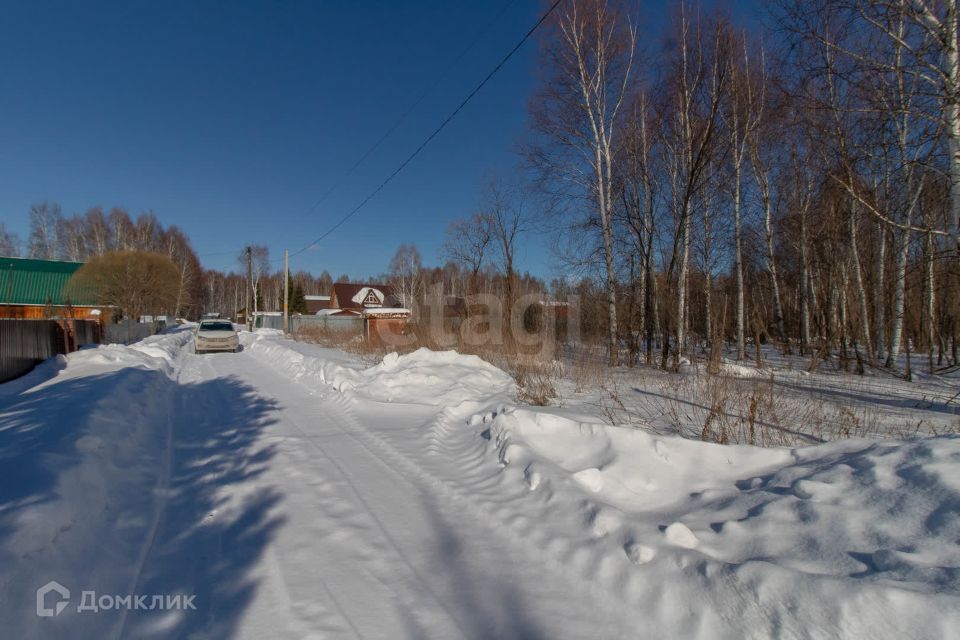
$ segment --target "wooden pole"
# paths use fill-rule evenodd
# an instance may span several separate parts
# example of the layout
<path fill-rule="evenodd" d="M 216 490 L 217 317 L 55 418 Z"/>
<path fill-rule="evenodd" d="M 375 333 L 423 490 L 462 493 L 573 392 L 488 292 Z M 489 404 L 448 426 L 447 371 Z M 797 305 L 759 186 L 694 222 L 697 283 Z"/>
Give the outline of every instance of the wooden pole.
<path fill-rule="evenodd" d="M 247 265 L 247 275 L 246 298 L 246 322 L 248 331 L 252 331 L 251 297 L 252 277 L 252 248 L 249 246 L 246 247 Z"/>
<path fill-rule="evenodd" d="M 289 305 L 289 267 L 288 258 L 289 260 L 288 250 L 284 250 L 284 293 L 283 316 L 283 328 L 285 333 L 289 333 L 289 317 L 288 313 Z"/>

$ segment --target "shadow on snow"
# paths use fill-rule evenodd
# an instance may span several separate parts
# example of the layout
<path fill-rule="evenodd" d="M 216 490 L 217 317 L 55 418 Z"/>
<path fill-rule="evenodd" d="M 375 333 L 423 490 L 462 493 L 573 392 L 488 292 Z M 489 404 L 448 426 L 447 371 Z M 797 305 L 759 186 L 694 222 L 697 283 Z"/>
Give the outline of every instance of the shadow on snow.
<path fill-rule="evenodd" d="M 255 594 L 257 581 L 250 573 L 283 520 L 275 511 L 281 496 L 271 486 L 242 490 L 265 469 L 276 451 L 257 436 L 274 421 L 275 403 L 234 377 L 179 384 L 157 371 L 127 368 L 105 374 L 64 380 L 29 393 L 20 390 L 0 396 L 0 561 L 6 575 L 0 582 L 0 624 L 15 637 L 45 637 L 64 632 L 81 637 L 140 637 L 231 636 Z M 99 594 L 194 595 L 195 611 L 105 611 L 80 615 L 76 610 L 81 590 L 94 590 Z M 60 617 L 40 619 L 35 614 L 35 589 L 52 578 L 69 585 L 73 598 Z M 84 483 L 92 477 L 101 490 L 87 499 Z M 168 448 L 168 434 L 172 432 L 174 447 Z"/>

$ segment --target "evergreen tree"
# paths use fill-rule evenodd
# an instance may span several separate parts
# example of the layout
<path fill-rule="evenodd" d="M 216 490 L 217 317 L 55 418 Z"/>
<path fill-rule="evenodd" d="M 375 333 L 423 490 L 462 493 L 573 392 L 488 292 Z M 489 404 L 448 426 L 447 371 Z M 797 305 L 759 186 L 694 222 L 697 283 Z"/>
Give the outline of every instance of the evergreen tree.
<path fill-rule="evenodd" d="M 288 278 L 288 294 L 289 304 L 288 311 L 290 314 L 297 313 L 307 313 L 307 307 L 304 292 L 301 284 L 298 281 L 295 286 L 290 278 Z"/>

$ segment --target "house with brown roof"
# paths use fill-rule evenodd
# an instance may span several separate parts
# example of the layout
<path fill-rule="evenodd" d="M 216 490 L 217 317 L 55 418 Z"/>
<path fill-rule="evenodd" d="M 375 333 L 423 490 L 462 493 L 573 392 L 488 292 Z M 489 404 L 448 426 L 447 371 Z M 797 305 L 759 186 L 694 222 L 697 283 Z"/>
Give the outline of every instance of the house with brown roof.
<path fill-rule="evenodd" d="M 304 298 L 306 306 L 306 314 L 315 315 L 319 311 L 329 308 L 330 304 L 331 296 L 327 295 L 305 295 Z"/>
<path fill-rule="evenodd" d="M 329 308 L 353 312 L 362 314 L 365 310 L 376 309 L 401 309 L 409 315 L 409 311 L 402 308 L 402 304 L 389 285 L 373 284 L 335 283 L 333 287 Z"/>
<path fill-rule="evenodd" d="M 409 309 L 404 308 L 390 286 L 379 284 L 335 283 L 327 307 L 316 310 L 315 315 L 354 316 L 362 319 L 364 335 L 368 340 L 375 342 L 389 342 L 389 335 L 403 335 L 407 331 L 411 313 Z"/>

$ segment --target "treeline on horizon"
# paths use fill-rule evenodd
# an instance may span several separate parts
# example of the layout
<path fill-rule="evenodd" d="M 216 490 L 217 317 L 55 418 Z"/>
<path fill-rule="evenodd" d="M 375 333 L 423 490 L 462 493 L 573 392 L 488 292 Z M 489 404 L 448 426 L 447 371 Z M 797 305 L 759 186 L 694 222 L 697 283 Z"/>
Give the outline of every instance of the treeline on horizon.
<path fill-rule="evenodd" d="M 82 214 L 64 216 L 59 204 L 44 202 L 32 206 L 29 212 L 29 235 L 25 243 L 0 222 L 0 256 L 86 262 L 95 257 L 118 251 L 140 251 L 160 254 L 169 258 L 178 271 L 177 289 L 182 292 L 173 308 L 152 308 L 152 312 L 194 319 L 213 311 L 234 319 L 246 303 L 246 253 L 238 249 L 236 270 L 204 269 L 187 235 L 175 225 L 164 227 L 152 211 L 143 212 L 134 217 L 122 207 L 113 207 L 107 213 L 100 207 L 92 207 Z M 418 249 L 413 245 L 401 245 L 391 262 L 388 273 L 357 279 L 343 273 L 335 279 L 325 270 L 318 275 L 302 270 L 290 272 L 291 295 L 330 295 L 334 282 L 370 282 L 394 285 L 407 305 L 415 306 L 429 292 L 460 294 L 468 290 L 496 294 L 503 289 L 503 276 L 492 263 L 468 274 L 453 260 L 440 267 L 424 266 Z M 267 246 L 252 245 L 252 292 L 256 289 L 258 308 L 263 311 L 281 311 L 283 302 L 283 279 L 282 262 L 271 258 Z M 516 278 L 520 292 L 546 292 L 547 288 L 542 280 L 524 273 Z"/>

